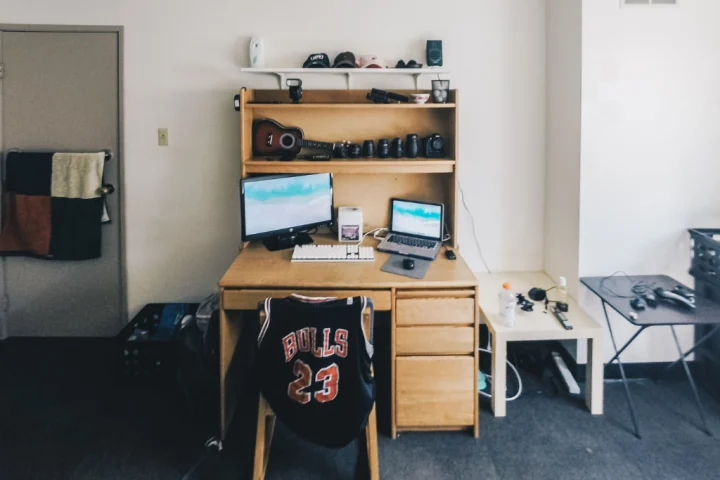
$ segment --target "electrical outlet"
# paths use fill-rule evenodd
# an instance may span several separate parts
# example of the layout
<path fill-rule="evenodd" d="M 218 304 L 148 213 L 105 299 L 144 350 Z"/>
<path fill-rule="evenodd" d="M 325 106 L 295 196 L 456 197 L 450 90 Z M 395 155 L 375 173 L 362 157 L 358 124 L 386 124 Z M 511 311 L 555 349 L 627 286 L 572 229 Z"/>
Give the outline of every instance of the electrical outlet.
<path fill-rule="evenodd" d="M 168 134 L 168 129 L 166 128 L 158 128 L 158 145 L 161 146 L 167 146 L 169 145 Z"/>

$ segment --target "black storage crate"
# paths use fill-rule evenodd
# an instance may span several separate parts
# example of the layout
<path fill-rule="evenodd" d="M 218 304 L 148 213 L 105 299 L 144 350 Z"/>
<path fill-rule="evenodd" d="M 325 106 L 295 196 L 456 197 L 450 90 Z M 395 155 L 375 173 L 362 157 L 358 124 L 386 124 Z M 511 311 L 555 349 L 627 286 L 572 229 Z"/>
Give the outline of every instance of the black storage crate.
<path fill-rule="evenodd" d="M 716 234 L 720 239 L 720 229 L 690 229 L 689 232 L 691 236 L 692 244 L 692 256 L 690 274 L 698 280 L 712 284 L 713 286 L 720 287 L 720 241 L 713 239 Z"/>
<path fill-rule="evenodd" d="M 178 364 L 178 358 L 176 340 L 178 323 L 175 327 L 173 334 L 168 338 L 159 339 L 156 337 L 164 309 L 169 305 L 183 305 L 187 310 L 187 314 L 194 314 L 200 304 L 173 304 L 153 303 L 145 306 L 121 331 L 117 336 L 118 346 L 118 358 L 117 362 L 119 374 L 122 379 L 134 382 L 146 382 L 173 381 Z M 143 332 L 140 336 L 137 332 Z"/>

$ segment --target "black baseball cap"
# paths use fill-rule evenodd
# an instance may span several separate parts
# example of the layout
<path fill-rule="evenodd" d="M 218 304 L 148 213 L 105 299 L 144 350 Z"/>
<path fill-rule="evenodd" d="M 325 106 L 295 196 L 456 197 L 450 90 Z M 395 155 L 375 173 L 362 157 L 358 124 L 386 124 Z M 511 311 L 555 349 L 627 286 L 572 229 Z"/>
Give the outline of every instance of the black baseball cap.
<path fill-rule="evenodd" d="M 307 60 L 303 63 L 303 68 L 331 68 L 330 61 L 328 54 L 323 53 L 316 53 L 308 56 Z"/>
<path fill-rule="evenodd" d="M 337 55 L 334 61 L 333 68 L 356 68 L 356 59 L 353 53 L 348 51 L 349 52 L 343 52 Z"/>

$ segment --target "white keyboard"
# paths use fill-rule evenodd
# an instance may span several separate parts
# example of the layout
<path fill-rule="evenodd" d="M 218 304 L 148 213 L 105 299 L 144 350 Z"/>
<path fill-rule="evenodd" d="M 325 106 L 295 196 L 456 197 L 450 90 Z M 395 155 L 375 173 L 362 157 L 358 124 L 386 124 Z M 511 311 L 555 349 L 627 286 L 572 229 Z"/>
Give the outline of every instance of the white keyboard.
<path fill-rule="evenodd" d="M 310 244 L 306 245 L 295 245 L 292 257 L 292 262 L 346 262 L 350 263 L 369 262 L 374 262 L 374 251 L 372 247 L 361 247 L 357 245 L 325 245 Z"/>

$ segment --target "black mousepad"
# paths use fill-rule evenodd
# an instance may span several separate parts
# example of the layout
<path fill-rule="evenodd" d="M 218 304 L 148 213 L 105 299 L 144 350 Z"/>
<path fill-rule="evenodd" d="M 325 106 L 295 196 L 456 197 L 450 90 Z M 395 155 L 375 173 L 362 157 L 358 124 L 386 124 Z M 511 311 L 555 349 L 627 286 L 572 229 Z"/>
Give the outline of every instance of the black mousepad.
<path fill-rule="evenodd" d="M 391 255 L 381 268 L 381 271 L 404 276 L 416 279 L 423 279 L 431 263 L 431 260 L 426 260 L 414 258 L 415 268 L 411 270 L 406 270 L 403 266 L 403 261 L 409 257 L 397 255 Z"/>

